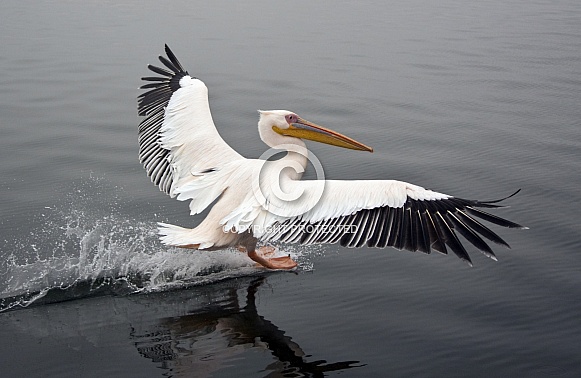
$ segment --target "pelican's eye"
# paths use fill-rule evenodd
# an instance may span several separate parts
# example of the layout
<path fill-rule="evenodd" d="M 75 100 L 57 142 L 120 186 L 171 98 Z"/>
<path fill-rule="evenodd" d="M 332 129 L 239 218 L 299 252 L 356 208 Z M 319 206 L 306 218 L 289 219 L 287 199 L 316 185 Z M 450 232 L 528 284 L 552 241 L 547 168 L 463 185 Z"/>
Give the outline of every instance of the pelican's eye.
<path fill-rule="evenodd" d="M 289 125 L 293 123 L 296 123 L 298 119 L 298 116 L 294 114 L 289 114 L 285 116 L 286 120 Z"/>

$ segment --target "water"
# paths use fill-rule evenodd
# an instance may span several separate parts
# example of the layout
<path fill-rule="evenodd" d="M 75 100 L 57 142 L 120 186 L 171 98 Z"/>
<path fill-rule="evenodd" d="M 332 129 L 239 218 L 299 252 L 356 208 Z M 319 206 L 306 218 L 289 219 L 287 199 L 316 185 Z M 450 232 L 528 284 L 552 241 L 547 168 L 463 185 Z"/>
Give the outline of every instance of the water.
<path fill-rule="evenodd" d="M 418 376 L 579 376 L 580 368 L 581 229 L 578 222 L 581 110 L 581 5 L 574 1 L 446 2 L 294 2 L 287 4 L 252 2 L 233 10 L 228 3 L 178 2 L 164 8 L 157 2 L 69 3 L 4 1 L 0 7 L 0 133 L 0 308 L 0 357 L 4 376 L 263 376 L 267 375 Z M 523 188 L 498 214 L 530 227 L 530 231 L 497 230 L 512 245 L 512 250 L 495 249 L 499 263 L 469 250 L 476 268 L 469 268 L 453 256 L 415 254 L 390 250 L 353 250 L 332 246 L 318 247 L 278 246 L 300 262 L 298 273 L 264 273 L 236 251 L 204 253 L 178 250 L 160 245 L 155 234 L 156 221 L 192 226 L 204 217 L 189 217 L 186 204 L 168 198 L 154 187 L 137 161 L 136 87 L 167 42 L 189 71 L 209 85 L 213 116 L 225 140 L 246 157 L 259 157 L 265 149 L 256 132 L 257 109 L 286 108 L 374 147 L 373 155 L 309 143 L 330 179 L 399 179 L 461 197 L 492 200 Z"/>

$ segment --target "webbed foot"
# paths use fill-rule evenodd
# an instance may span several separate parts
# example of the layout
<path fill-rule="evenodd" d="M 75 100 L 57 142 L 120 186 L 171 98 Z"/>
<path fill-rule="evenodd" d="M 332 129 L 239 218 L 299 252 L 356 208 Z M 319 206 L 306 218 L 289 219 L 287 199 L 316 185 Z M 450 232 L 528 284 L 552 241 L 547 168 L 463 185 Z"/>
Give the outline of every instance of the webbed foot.
<path fill-rule="evenodd" d="M 248 254 L 249 257 L 260 265 L 265 267 L 269 269 L 281 270 L 289 270 L 295 268 L 298 264 L 293 260 L 291 259 L 290 255 L 278 257 L 269 257 L 275 254 L 275 248 L 271 246 L 263 246 L 254 251 L 249 251 Z M 239 250 L 243 251 L 240 247 Z"/>

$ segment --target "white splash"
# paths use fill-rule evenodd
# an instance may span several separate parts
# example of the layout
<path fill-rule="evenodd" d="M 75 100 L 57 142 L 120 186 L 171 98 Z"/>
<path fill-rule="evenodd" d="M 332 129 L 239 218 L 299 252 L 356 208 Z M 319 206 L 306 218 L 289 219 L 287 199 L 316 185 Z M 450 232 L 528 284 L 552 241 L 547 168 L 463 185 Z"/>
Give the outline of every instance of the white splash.
<path fill-rule="evenodd" d="M 59 211 L 55 205 L 45 209 L 49 214 L 42 230 L 31 230 L 30 237 L 33 243 L 23 240 L 15 242 L 15 249 L 8 261 L 5 282 L 0 282 L 0 312 L 17 306 L 25 307 L 46 296 L 49 291 L 56 289 L 63 291 L 62 295 L 67 299 L 88 296 L 93 292 L 107 290 L 113 294 L 124 294 L 175 289 L 220 281 L 228 278 L 262 273 L 264 269 L 256 267 L 246 255 L 234 249 L 213 252 L 188 250 L 164 246 L 158 241 L 156 221 L 142 222 L 120 214 L 96 216 L 86 209 L 92 206 L 81 206 L 74 202 L 71 209 Z M 323 250 L 315 246 L 285 246 L 283 251 L 299 262 L 301 271 L 313 269 L 308 257 Z M 28 255 L 25 263 L 19 262 L 21 255 Z"/>

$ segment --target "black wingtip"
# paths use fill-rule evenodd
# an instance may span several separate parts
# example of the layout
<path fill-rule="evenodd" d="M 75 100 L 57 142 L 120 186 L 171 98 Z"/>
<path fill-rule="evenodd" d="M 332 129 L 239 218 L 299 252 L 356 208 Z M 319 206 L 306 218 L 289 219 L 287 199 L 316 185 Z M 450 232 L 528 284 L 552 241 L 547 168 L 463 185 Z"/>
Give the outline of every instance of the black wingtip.
<path fill-rule="evenodd" d="M 148 64 L 147 68 L 152 71 L 163 76 L 165 76 L 169 78 L 173 77 L 174 75 L 173 73 L 162 68 Z"/>
<path fill-rule="evenodd" d="M 513 193 L 508 196 L 505 197 L 500 199 L 487 201 L 479 201 L 480 203 L 489 204 L 498 203 L 508 199 L 518 194 L 521 190 L 520 188 Z"/>
<path fill-rule="evenodd" d="M 186 72 L 183 67 L 173 52 L 166 43 L 165 46 L 165 51 L 168 58 L 173 65 L 182 72 L 183 72 L 187 74 L 187 70 Z"/>

